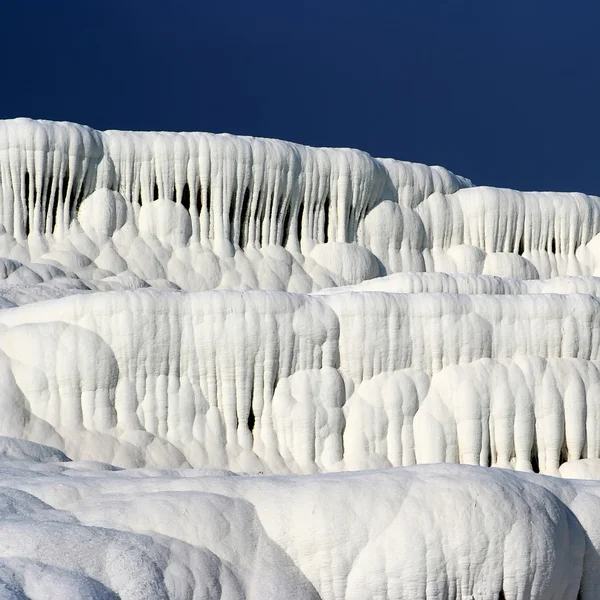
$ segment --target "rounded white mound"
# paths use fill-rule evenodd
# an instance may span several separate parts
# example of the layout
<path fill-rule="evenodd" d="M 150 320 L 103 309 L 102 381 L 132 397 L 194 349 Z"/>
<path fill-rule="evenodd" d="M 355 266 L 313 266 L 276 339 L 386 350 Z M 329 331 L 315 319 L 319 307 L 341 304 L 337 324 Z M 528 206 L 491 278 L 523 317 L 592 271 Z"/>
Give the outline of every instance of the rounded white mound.
<path fill-rule="evenodd" d="M 593 523 L 600 506 L 600 485 L 558 480 L 491 469 L 443 465 L 317 476 L 249 476 L 225 477 L 199 472 L 164 472 L 112 471 L 104 465 L 43 462 L 48 448 L 32 451 L 29 443 L 27 455 L 12 461 L 0 454 L 0 538 L 2 545 L 0 584 L 7 598 L 55 599 L 68 597 L 139 599 L 235 598 L 358 599 L 383 598 L 407 600 L 449 597 L 524 600 L 596 598 L 600 592 L 600 537 Z"/>

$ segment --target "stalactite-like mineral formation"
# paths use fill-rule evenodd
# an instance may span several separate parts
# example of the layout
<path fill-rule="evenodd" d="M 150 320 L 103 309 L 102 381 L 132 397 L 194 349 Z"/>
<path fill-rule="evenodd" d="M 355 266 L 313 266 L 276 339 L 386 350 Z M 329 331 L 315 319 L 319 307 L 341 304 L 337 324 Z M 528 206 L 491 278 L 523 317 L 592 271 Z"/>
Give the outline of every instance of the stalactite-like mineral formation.
<path fill-rule="evenodd" d="M 0 598 L 341 599 L 598 600 L 600 588 L 600 198 L 577 193 L 523 192 L 478 186 L 442 168 L 384 159 L 351 149 L 316 149 L 274 140 L 196 133 L 100 132 L 74 124 L 19 119 L 0 122 L 0 437 Z"/>

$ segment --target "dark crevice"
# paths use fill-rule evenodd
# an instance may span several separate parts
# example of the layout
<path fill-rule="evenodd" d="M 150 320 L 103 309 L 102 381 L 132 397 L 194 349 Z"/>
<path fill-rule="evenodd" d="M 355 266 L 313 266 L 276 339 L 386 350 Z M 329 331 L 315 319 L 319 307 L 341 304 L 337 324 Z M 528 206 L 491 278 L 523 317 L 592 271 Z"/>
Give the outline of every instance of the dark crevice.
<path fill-rule="evenodd" d="M 236 208 L 235 201 L 235 191 L 230 199 L 229 212 L 229 217 L 230 239 L 231 243 L 236 244 L 237 240 L 235 234 L 235 212 Z"/>
<path fill-rule="evenodd" d="M 188 183 L 186 182 L 183 189 L 181 203 L 184 208 L 189 212 L 190 210 L 191 201 L 190 194 L 190 189 Z"/>
<path fill-rule="evenodd" d="M 250 192 L 249 188 L 246 188 L 243 199 L 242 204 L 240 223 L 240 241 L 239 243 L 242 248 L 246 246 L 247 240 L 246 233 L 248 225 L 248 218 L 250 207 Z"/>
<path fill-rule="evenodd" d="M 66 202 L 67 200 L 67 195 L 69 183 L 69 173 L 67 172 L 63 178 L 62 192 L 63 194 L 63 201 Z"/>
<path fill-rule="evenodd" d="M 50 226 L 50 230 L 53 231 L 56 229 L 58 218 L 58 208 L 59 204 L 58 199 L 58 191 L 56 191 L 50 202 L 50 208 L 52 215 L 52 221 Z"/>
<path fill-rule="evenodd" d="M 354 217 L 354 207 L 355 206 L 351 205 L 348 215 L 348 219 L 347 223 L 346 232 L 347 239 L 343 241 L 349 242 L 356 241 L 354 238 L 355 231 L 354 222 L 353 223 Z"/>
<path fill-rule="evenodd" d="M 76 194 L 77 192 L 75 187 L 74 184 L 71 188 L 70 194 L 69 197 L 69 206 L 72 207 L 74 202 L 76 199 Z"/>
<path fill-rule="evenodd" d="M 79 207 L 83 201 L 84 192 L 82 188 L 76 198 L 73 206 L 71 210 L 73 216 L 76 216 Z"/>
<path fill-rule="evenodd" d="M 257 240 L 260 246 L 262 246 L 263 238 L 263 222 L 265 214 L 265 206 L 261 198 L 261 194 L 259 191 L 258 198 L 258 209 L 259 211 L 257 221 L 258 229 L 257 236 Z"/>
<path fill-rule="evenodd" d="M 25 235 L 29 237 L 30 231 L 30 219 L 28 202 L 30 191 L 30 177 L 28 172 L 26 172 L 25 175 L 24 185 L 25 189 L 24 188 L 26 202 L 25 204 L 26 208 L 25 215 Z"/>
<path fill-rule="evenodd" d="M 253 410 L 252 403 L 250 406 L 247 424 L 248 424 L 248 428 L 251 433 L 252 433 L 255 425 L 255 415 Z"/>
<path fill-rule="evenodd" d="M 559 463 L 561 465 L 569 461 L 568 449 L 565 440 L 562 447 L 560 452 Z"/>
<path fill-rule="evenodd" d="M 553 238 L 551 242 L 551 252 L 552 254 L 556 254 L 556 240 Z"/>
<path fill-rule="evenodd" d="M 289 238 L 289 232 L 292 209 L 291 211 L 291 205 L 288 205 L 285 214 L 283 222 L 282 242 L 281 242 L 283 246 L 286 246 Z M 282 201 L 283 203 L 283 198 Z"/>
<path fill-rule="evenodd" d="M 523 255 L 525 251 L 524 244 L 524 239 L 525 238 L 521 237 L 519 242 L 518 251 L 518 255 L 522 256 Z"/>
<path fill-rule="evenodd" d="M 298 211 L 296 225 L 296 231 L 298 242 L 302 241 L 301 240 L 302 234 L 302 221 L 304 209 L 304 204 L 305 203 L 301 202 Z"/>
<path fill-rule="evenodd" d="M 157 183 L 154 184 L 153 196 L 153 200 L 158 200 L 159 198 L 159 189 Z"/>
<path fill-rule="evenodd" d="M 536 473 L 539 473 L 539 462 L 537 448 L 537 443 L 534 443 L 534 446 L 532 450 L 531 462 L 533 471 Z"/>
<path fill-rule="evenodd" d="M 329 195 L 325 198 L 324 209 L 324 225 L 323 238 L 325 244 L 329 241 L 329 219 L 330 203 L 330 199 Z"/>
<path fill-rule="evenodd" d="M 498 595 L 498 600 L 505 600 L 505 595 L 503 590 L 500 590 L 500 591 Z"/>
<path fill-rule="evenodd" d="M 52 232 L 55 220 L 54 214 L 52 221 L 48 222 L 48 212 L 54 210 L 53 200 L 54 200 L 52 191 L 53 185 L 53 178 L 51 174 L 48 179 L 46 191 L 47 202 L 46 211 L 48 211 L 46 214 L 46 221 L 45 225 L 47 228 L 46 233 L 50 233 Z"/>
<path fill-rule="evenodd" d="M 202 204 L 202 197 L 201 199 L 202 189 L 200 185 L 199 184 L 198 190 L 196 196 L 196 204 L 198 215 L 200 215 Z"/>
<path fill-rule="evenodd" d="M 210 184 L 207 188 L 206 197 L 206 209 L 209 215 L 209 221 L 210 219 L 211 199 L 211 193 Z"/>
<path fill-rule="evenodd" d="M 80 205 L 83 201 L 85 193 L 86 183 L 85 176 L 82 181 L 81 186 L 78 192 L 74 190 L 77 195 L 74 204 L 72 208 L 72 213 L 75 218 Z"/>

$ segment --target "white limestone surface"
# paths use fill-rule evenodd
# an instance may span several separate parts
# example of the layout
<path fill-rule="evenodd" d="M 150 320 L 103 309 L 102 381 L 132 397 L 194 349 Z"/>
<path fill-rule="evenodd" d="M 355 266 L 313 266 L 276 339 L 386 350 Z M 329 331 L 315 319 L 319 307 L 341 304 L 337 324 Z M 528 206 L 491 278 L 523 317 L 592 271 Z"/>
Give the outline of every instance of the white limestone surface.
<path fill-rule="evenodd" d="M 197 133 L 167 133 L 99 132 L 76 124 L 18 119 L 0 122 L 0 255 L 23 262 L 41 261 L 74 272 L 81 278 L 101 280 L 130 272 L 143 279 L 164 280 L 187 290 L 264 288 L 304 292 L 330 285 L 351 284 L 379 274 L 383 266 L 369 249 L 370 229 L 364 217 L 380 204 L 392 206 L 398 217 L 403 211 L 419 220 L 414 209 L 432 192 L 451 193 L 472 183 L 441 168 L 397 161 L 372 159 L 367 153 L 348 149 L 316 149 L 275 140 Z M 423 261 L 418 247 L 403 259 L 406 266 L 422 270 Z"/>
<path fill-rule="evenodd" d="M 473 295 L 438 293 L 398 294 L 376 292 L 304 295 L 265 291 L 188 293 L 140 289 L 127 291 L 82 294 L 0 310 L 1 434 L 57 446 L 77 459 L 101 460 L 125 467 L 209 467 L 278 473 L 352 470 L 440 462 L 491 465 L 558 475 L 561 463 L 600 458 L 600 308 L 598 297 L 581 294 L 501 294 Z"/>
<path fill-rule="evenodd" d="M 387 159 L 375 159 L 358 150 L 311 148 L 275 140 L 197 133 L 167 133 L 99 132 L 76 124 L 16 119 L 0 122 L 0 254 L 12 260 L 50 264 L 84 279 L 99 281 L 132 274 L 144 280 L 159 280 L 189 291 L 213 289 L 274 289 L 305 293 L 326 287 L 357 284 L 377 276 L 401 272 L 441 272 L 491 275 L 525 280 L 598 275 L 600 198 L 582 194 L 523 192 L 475 186 L 467 179 L 440 168 Z"/>
<path fill-rule="evenodd" d="M 596 524 L 600 501 L 600 484 L 524 475 L 502 470 L 450 465 L 426 466 L 354 473 L 304 476 L 235 475 L 207 470 L 121 470 L 103 463 L 71 462 L 58 451 L 3 437 L 0 441 L 0 597 L 47 600 L 71 598 L 169 599 L 262 598 L 318 599 L 397 599 L 480 598 L 516 600 L 594 600 L 600 592 L 600 532 Z"/>
<path fill-rule="evenodd" d="M 443 168 L 374 157 L 353 149 L 312 148 L 276 140 L 198 133 L 100 132 L 75 124 L 17 119 L 0 122 L 0 593 L 2 598 L 255 598 L 531 600 L 598 599 L 600 585 L 600 197 L 574 193 L 522 192 L 480 186 Z"/>

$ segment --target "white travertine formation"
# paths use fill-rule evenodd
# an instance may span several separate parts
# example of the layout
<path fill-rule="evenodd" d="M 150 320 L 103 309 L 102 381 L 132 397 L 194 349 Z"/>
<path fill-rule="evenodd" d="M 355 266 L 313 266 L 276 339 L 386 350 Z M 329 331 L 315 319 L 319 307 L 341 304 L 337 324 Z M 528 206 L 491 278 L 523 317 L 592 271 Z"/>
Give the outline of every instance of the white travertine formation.
<path fill-rule="evenodd" d="M 598 275 L 600 198 L 580 194 L 534 193 L 472 186 L 470 181 L 440 168 L 386 159 L 375 159 L 359 151 L 343 149 L 315 149 L 279 141 L 208 134 L 99 132 L 74 124 L 19 119 L 0 122 L 0 254 L 17 261 L 50 263 L 83 279 L 101 280 L 129 272 L 145 280 L 163 280 L 189 291 L 212 289 L 276 289 L 302 293 L 338 285 L 356 284 L 373 277 L 400 272 L 441 272 L 493 275 L 523 279 Z"/>
<path fill-rule="evenodd" d="M 31 305 L 0 311 L 0 342 L 5 419 L 0 424 L 0 433 L 58 446 L 77 459 L 92 458 L 127 466 L 207 466 L 240 470 L 305 473 L 396 466 L 430 462 L 457 462 L 555 474 L 564 461 L 600 458 L 600 302 L 596 296 L 578 294 L 488 295 L 353 293 L 312 296 L 260 291 L 184 293 L 141 289 L 136 291 L 78 295 Z"/>
<path fill-rule="evenodd" d="M 416 293 L 443 293 L 471 295 L 475 294 L 508 295 L 549 294 L 589 294 L 600 297 L 600 277 L 568 276 L 544 280 L 523 280 L 487 275 L 435 273 L 410 273 L 398 273 L 364 281 L 357 285 L 326 288 L 313 293 L 317 295 L 326 295 L 353 292 L 379 292 L 409 294 Z"/>
<path fill-rule="evenodd" d="M 600 483 L 567 481 L 506 471 L 451 465 L 426 466 L 368 472 L 304 476 L 243 476 L 199 470 L 119 470 L 105 463 L 73 462 L 52 449 L 0 438 L 0 588 L 4 597 L 46 600 L 70 598 L 172 599 L 217 598 L 365 599 L 502 598 L 509 600 L 595 600 L 600 592 L 598 509 L 600 505 Z"/>
<path fill-rule="evenodd" d="M 144 279 L 165 279 L 186 290 L 263 288 L 306 292 L 331 285 L 356 283 L 380 274 L 379 262 L 368 249 L 371 238 L 377 246 L 377 214 L 385 215 L 387 204 L 418 219 L 415 209 L 432 192 L 451 193 L 472 183 L 441 168 L 389 160 L 375 160 L 365 153 L 347 149 L 314 149 L 281 141 L 197 133 L 162 133 L 98 132 L 75 124 L 18 119 L 0 123 L 0 253 L 15 260 L 47 262 L 76 273 L 82 278 L 101 279 L 129 271 Z M 401 253 L 406 267 L 422 268 L 421 249 L 403 249 L 412 239 L 407 233 Z M 327 264 L 333 256 L 335 265 L 347 267 L 332 273 Z M 364 218 L 376 209 L 370 227 Z"/>
<path fill-rule="evenodd" d="M 0 437 L 0 475 L 0 598 L 286 598 L 530 600 L 584 600 L 600 598 L 600 482 L 600 468 L 600 198 L 581 194 L 526 192 L 480 187 L 442 168 L 373 157 L 358 150 L 311 148 L 275 140 L 197 133 L 100 132 L 74 124 L 20 119 L 0 122 Z"/>

